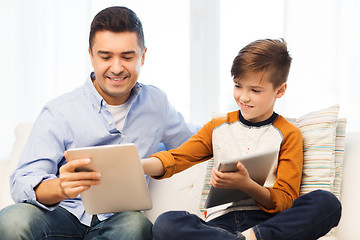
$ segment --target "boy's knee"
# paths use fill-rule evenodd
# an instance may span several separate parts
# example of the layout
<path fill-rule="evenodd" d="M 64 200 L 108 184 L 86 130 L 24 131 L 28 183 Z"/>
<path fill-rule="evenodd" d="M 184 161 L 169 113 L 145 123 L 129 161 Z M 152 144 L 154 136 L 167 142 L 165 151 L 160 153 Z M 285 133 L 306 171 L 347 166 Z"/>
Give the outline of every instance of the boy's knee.
<path fill-rule="evenodd" d="M 340 221 L 342 208 L 341 203 L 336 196 L 332 193 L 328 191 L 320 190 L 315 190 L 303 196 L 313 203 L 313 204 L 309 205 L 312 206 L 312 210 L 315 214 L 316 211 L 319 215 L 323 215 L 325 213 L 330 216 L 335 221 L 335 225 Z"/>
<path fill-rule="evenodd" d="M 327 210 L 333 212 L 335 217 L 336 216 L 337 216 L 336 218 L 340 220 L 341 216 L 342 207 L 341 203 L 337 197 L 332 193 L 328 191 L 318 190 L 314 192 L 320 200 L 319 200 Z"/>
<path fill-rule="evenodd" d="M 162 213 L 156 220 L 154 224 L 155 225 L 159 225 L 164 226 L 169 225 L 170 227 L 174 225 L 174 222 L 178 221 L 181 218 L 185 215 L 186 215 L 186 212 L 178 211 L 170 211 L 168 212 Z"/>
<path fill-rule="evenodd" d="M 320 190 L 316 190 L 314 191 L 309 193 L 314 200 L 315 201 L 321 206 L 322 206 L 329 210 L 332 209 L 335 211 L 337 210 L 341 211 L 341 203 L 336 196 L 332 193 L 328 191 Z"/>
<path fill-rule="evenodd" d="M 173 228 L 174 224 L 173 225 L 172 220 L 173 212 L 166 212 L 159 215 L 154 223 L 153 228 L 153 230 L 152 228 L 154 240 L 157 240 L 168 239 L 169 235 L 173 235 L 175 234 L 172 228 Z"/>
<path fill-rule="evenodd" d="M 154 239 L 157 235 L 157 239 L 166 239 L 166 236 L 173 236 L 179 229 L 179 225 L 178 224 L 180 220 L 181 222 L 183 218 L 190 215 L 186 212 L 182 211 L 169 211 L 171 212 L 166 212 L 160 215 L 156 220 L 154 224 L 153 229 Z M 159 236 L 163 237 L 165 238 L 159 238 Z"/>

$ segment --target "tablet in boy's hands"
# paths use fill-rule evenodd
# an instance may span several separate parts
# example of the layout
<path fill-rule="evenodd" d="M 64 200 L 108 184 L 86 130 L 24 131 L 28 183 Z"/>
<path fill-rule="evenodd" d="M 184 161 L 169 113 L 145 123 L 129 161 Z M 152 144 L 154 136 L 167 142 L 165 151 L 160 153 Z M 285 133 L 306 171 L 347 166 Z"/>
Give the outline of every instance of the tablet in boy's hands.
<path fill-rule="evenodd" d="M 132 144 L 121 144 L 117 145 L 110 145 L 71 149 L 67 150 L 67 161 L 83 158 L 91 158 L 91 163 L 83 168 L 76 169 L 76 171 L 96 171 L 101 173 L 101 184 L 92 186 L 87 190 L 80 194 L 86 211 L 89 214 L 112 213 L 117 212 L 137 210 L 147 210 L 152 208 L 152 202 L 136 145 Z"/>
<path fill-rule="evenodd" d="M 251 179 L 252 179 L 260 185 L 264 185 L 272 166 L 277 159 L 279 150 L 277 149 L 266 150 L 266 151 L 251 153 L 242 156 L 236 159 L 233 159 L 220 162 L 218 170 L 224 172 L 233 172 L 238 171 L 236 164 L 240 161 L 244 165 L 248 172 Z M 208 208 L 227 203 L 234 202 L 249 198 L 251 197 L 240 190 L 232 189 L 224 189 L 211 187 L 209 194 L 205 203 L 205 208 Z"/>

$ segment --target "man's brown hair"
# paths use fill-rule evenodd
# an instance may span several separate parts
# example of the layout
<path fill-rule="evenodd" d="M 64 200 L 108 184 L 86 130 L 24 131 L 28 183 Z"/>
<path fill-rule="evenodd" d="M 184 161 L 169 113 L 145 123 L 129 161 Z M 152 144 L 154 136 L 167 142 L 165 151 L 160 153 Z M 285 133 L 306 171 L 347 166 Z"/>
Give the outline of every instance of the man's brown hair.
<path fill-rule="evenodd" d="M 261 72 L 266 73 L 269 78 L 268 80 L 272 83 L 274 88 L 279 86 L 287 80 L 292 59 L 289 54 L 287 48 L 286 42 L 282 39 L 278 40 L 268 39 L 263 39 L 252 42 L 240 50 L 238 54 L 235 58 L 231 70 L 231 74 L 234 80 L 239 80 L 243 77 L 248 73 L 255 72 Z"/>
<path fill-rule="evenodd" d="M 135 32 L 138 38 L 138 42 L 141 49 L 144 50 L 145 46 L 144 35 L 141 21 L 133 11 L 125 7 L 113 6 L 115 7 L 109 7 L 99 12 L 94 18 L 91 24 L 89 38 L 89 47 L 92 51 L 93 42 L 96 32 L 105 30 L 113 32 Z"/>

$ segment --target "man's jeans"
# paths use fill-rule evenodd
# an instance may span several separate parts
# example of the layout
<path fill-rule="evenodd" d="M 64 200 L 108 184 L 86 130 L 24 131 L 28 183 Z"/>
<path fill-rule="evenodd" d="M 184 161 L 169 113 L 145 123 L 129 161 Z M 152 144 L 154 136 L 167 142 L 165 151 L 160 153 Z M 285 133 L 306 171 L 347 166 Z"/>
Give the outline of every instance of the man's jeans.
<path fill-rule="evenodd" d="M 62 239 L 107 239 L 111 240 L 116 239 L 124 239 L 128 240 L 132 239 L 136 240 L 152 239 L 152 234 L 151 230 L 152 226 L 151 222 L 140 212 L 126 212 L 118 213 L 105 220 L 100 222 L 96 217 L 92 219 L 91 227 L 81 224 L 77 218 L 62 207 L 58 207 L 53 211 L 47 211 L 33 205 L 24 203 L 20 203 L 6 207 L 0 211 L 0 239 L 12 240 L 13 239 L 19 240 L 20 239 L 33 240 L 45 239 L 49 240 Z"/>
<path fill-rule="evenodd" d="M 337 198 L 330 192 L 318 190 L 302 196 L 295 200 L 292 207 L 283 212 L 276 215 L 272 215 L 261 211 L 240 211 L 232 212 L 207 222 L 205 222 L 195 215 L 182 211 L 167 212 L 159 216 L 153 227 L 154 240 L 188 240 L 192 239 L 196 240 L 223 239 L 233 240 L 238 239 L 245 239 L 240 232 L 252 227 L 258 240 L 290 240 L 294 239 L 305 240 L 317 239 L 324 235 L 340 222 L 341 212 L 341 205 Z"/>

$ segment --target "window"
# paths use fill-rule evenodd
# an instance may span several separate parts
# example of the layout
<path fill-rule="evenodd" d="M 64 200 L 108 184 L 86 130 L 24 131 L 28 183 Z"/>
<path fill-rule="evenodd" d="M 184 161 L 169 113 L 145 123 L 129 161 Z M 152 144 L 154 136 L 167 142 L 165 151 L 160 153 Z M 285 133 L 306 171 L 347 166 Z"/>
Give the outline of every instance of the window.
<path fill-rule="evenodd" d="M 220 112 L 227 112 L 239 109 L 233 98 L 233 81 L 230 73 L 232 62 L 241 48 L 242 48 L 254 40 L 268 38 L 279 38 L 284 37 L 284 0 L 279 0 L 271 1 L 267 0 L 247 1 L 228 0 L 224 1 L 220 1 L 220 62 L 219 66 L 220 70 L 220 76 L 219 80 L 220 84 Z"/>
<path fill-rule="evenodd" d="M 14 128 L 19 122 L 34 121 L 44 104 L 51 99 L 83 84 L 91 69 L 88 53 L 88 38 L 90 22 L 97 12 L 106 7 L 116 5 L 124 5 L 134 10 L 142 21 L 148 50 L 145 63 L 139 81 L 157 86 L 165 91 L 174 107 L 183 114 L 186 120 L 199 124 L 207 122 L 212 112 L 226 112 L 237 109 L 232 96 L 233 83 L 230 74 L 231 63 L 239 50 L 252 41 L 262 38 L 283 38 L 287 41 L 293 61 L 290 73 L 287 94 L 277 102 L 275 110 L 287 117 L 297 117 L 308 112 L 339 103 L 341 108 L 341 115 L 348 118 L 347 130 L 359 131 L 360 127 L 355 121 L 360 118 L 360 111 L 356 108 L 360 101 L 360 94 L 358 94 L 360 73 L 360 28 L 359 1 L 313 0 L 294 1 L 276 0 L 172 0 L 122 0 L 76 0 L 51 1 L 38 0 L 36 5 L 26 0 L 2 0 L 0 4 L 0 19 L 1 29 L 6 33 L 0 40 L 5 57 L 1 58 L 3 93 L 0 97 L 4 109 L 0 123 L 0 159 L 8 158 L 14 139 Z"/>

